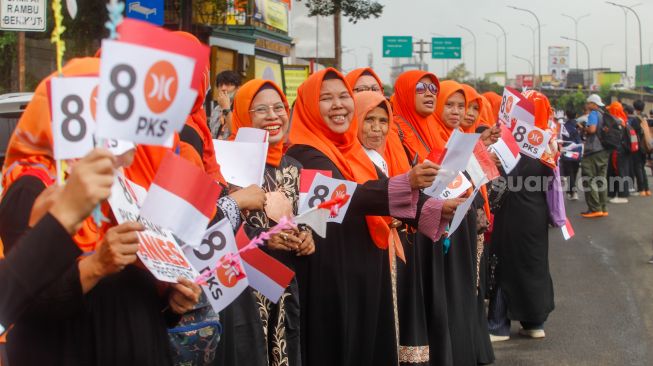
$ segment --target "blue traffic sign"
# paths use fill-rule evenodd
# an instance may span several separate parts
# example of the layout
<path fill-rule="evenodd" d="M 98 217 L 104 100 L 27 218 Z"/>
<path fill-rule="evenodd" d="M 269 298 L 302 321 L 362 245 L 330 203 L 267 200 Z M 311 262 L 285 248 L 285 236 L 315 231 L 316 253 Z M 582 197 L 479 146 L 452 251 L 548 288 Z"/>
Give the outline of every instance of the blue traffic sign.
<path fill-rule="evenodd" d="M 146 21 L 156 25 L 163 25 L 164 21 L 164 0 L 126 0 L 126 17 Z"/>

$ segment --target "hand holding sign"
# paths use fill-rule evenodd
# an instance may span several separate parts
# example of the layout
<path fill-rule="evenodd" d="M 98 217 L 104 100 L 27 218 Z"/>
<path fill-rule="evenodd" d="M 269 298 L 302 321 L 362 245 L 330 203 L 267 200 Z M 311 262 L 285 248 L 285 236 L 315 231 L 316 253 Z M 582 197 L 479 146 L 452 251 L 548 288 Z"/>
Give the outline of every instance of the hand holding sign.
<path fill-rule="evenodd" d="M 410 170 L 409 175 L 409 181 L 412 189 L 419 189 L 426 188 L 432 185 L 440 169 L 440 165 L 437 164 L 426 159 L 424 162 L 415 166 Z"/>

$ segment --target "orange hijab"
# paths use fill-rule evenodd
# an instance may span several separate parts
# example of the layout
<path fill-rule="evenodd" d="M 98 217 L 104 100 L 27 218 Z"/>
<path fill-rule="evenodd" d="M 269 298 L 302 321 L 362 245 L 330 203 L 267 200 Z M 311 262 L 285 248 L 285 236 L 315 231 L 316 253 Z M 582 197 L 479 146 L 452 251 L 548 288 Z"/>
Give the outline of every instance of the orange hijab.
<path fill-rule="evenodd" d="M 492 114 L 493 120 L 494 120 L 498 119 L 500 108 L 502 101 L 502 96 L 494 92 L 490 91 L 482 94 L 489 102 L 491 106 L 492 110 Z"/>
<path fill-rule="evenodd" d="M 408 159 L 398 136 L 389 129 L 384 150 L 382 155 L 388 165 L 389 175 L 394 176 L 405 173 L 411 169 Z M 355 94 L 354 98 L 356 105 L 356 117 L 359 123 L 363 123 L 367 114 L 373 109 L 384 103 L 389 114 L 389 126 L 392 127 L 393 123 L 393 114 L 391 106 L 384 96 L 376 92 L 368 91 Z"/>
<path fill-rule="evenodd" d="M 437 142 L 438 128 L 435 123 L 433 114 L 425 117 L 418 114 L 415 107 L 415 88 L 420 79 L 424 77 L 429 77 L 436 85 L 440 91 L 440 85 L 439 81 L 435 75 L 426 71 L 414 70 L 410 70 L 400 75 L 395 82 L 394 93 L 391 99 L 391 103 L 394 111 L 394 123 L 391 130 L 400 137 L 403 144 L 409 151 L 410 155 L 409 159 L 414 159 L 415 155 L 418 154 L 418 159 L 421 163 L 429 154 L 430 150 L 437 146 Z M 436 102 L 440 100 L 441 91 L 436 97 Z"/>
<path fill-rule="evenodd" d="M 555 143 L 555 139 L 557 134 L 557 129 L 555 123 L 552 127 L 549 123 L 553 114 L 553 110 L 547 97 L 543 94 L 534 90 L 528 90 L 522 94 L 535 105 L 535 126 L 552 134 L 552 137 L 548 146 L 540 159 L 541 162 L 553 169 L 557 166 L 559 152 L 552 150 L 551 145 Z"/>
<path fill-rule="evenodd" d="M 377 180 L 378 176 L 374 165 L 365 152 L 357 137 L 358 123 L 356 117 L 353 117 L 348 130 L 341 134 L 331 131 L 323 120 L 319 108 L 319 98 L 322 83 L 327 73 L 333 73 L 344 82 L 350 94 L 353 94 L 343 75 L 334 68 L 328 68 L 312 74 L 299 88 L 293 111 L 293 122 L 289 137 L 292 145 L 304 145 L 311 146 L 327 156 L 332 163 L 336 166 L 345 179 L 359 183 L 364 183 L 370 180 Z M 383 217 L 377 216 L 366 216 L 367 225 L 369 233 L 376 246 L 382 249 L 387 249 L 390 229 Z"/>
<path fill-rule="evenodd" d="M 617 101 L 613 102 L 608 106 L 606 108 L 609 112 L 612 115 L 618 119 L 622 121 L 622 126 L 625 126 L 628 119 L 626 114 L 621 103 Z"/>
<path fill-rule="evenodd" d="M 479 125 L 484 126 L 491 127 L 495 125 L 497 120 L 498 116 L 493 116 L 493 110 L 492 106 L 485 96 L 481 95 L 482 107 L 481 109 Z"/>
<path fill-rule="evenodd" d="M 234 107 L 232 123 L 232 132 L 229 140 L 234 140 L 238 130 L 242 127 L 252 127 L 252 123 L 249 111 L 253 100 L 262 87 L 269 85 L 275 89 L 286 107 L 286 113 L 289 114 L 288 102 L 285 95 L 277 84 L 271 81 L 260 79 L 255 79 L 243 84 L 236 94 L 234 100 Z M 277 167 L 279 166 L 283 153 L 284 138 L 282 140 L 268 147 L 267 164 Z"/>
<path fill-rule="evenodd" d="M 466 111 L 468 110 L 471 102 L 477 101 L 479 108 L 479 113 L 476 119 L 472 125 L 467 128 L 461 127 L 462 131 L 466 133 L 475 133 L 476 129 L 481 125 L 485 123 L 481 117 L 483 113 L 484 108 L 483 99 L 481 95 L 472 87 L 466 84 L 462 84 L 463 91 L 465 96 L 466 104 Z"/>
<path fill-rule="evenodd" d="M 431 149 L 443 149 L 452 134 L 454 130 L 447 125 L 442 118 L 442 114 L 444 110 L 444 107 L 447 101 L 454 93 L 459 92 L 465 96 L 462 85 L 455 81 L 451 80 L 447 80 L 440 83 L 440 91 L 434 112 L 434 116 L 438 132 L 434 140 L 435 144 Z"/>
<path fill-rule="evenodd" d="M 366 67 L 362 68 L 358 68 L 348 73 L 345 77 L 345 79 L 349 85 L 353 89 L 357 81 L 363 74 L 368 73 L 373 77 L 374 77 L 378 84 L 381 90 L 382 95 L 384 92 L 383 84 L 381 80 L 372 68 Z"/>
<path fill-rule="evenodd" d="M 192 84 L 196 84 L 200 86 L 196 100 L 186 121 L 186 125 L 194 129 L 202 140 L 203 152 L 201 159 L 203 164 L 203 168 L 210 177 L 226 186 L 226 181 L 221 173 L 219 164 L 217 163 L 211 132 L 208 126 L 206 112 L 204 108 L 204 102 L 206 94 L 210 84 L 210 74 L 207 62 L 207 67 L 204 73 L 200 74 L 194 74 L 194 78 L 201 77 L 201 80 L 193 80 Z M 186 32 L 178 31 L 173 32 L 195 41 L 201 43 L 195 36 Z"/>

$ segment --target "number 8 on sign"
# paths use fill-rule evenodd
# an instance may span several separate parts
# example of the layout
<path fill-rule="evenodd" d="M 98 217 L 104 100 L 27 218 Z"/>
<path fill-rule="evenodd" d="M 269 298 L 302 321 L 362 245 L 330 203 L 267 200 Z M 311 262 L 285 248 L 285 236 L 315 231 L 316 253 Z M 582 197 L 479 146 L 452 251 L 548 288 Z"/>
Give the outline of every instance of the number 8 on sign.
<path fill-rule="evenodd" d="M 54 151 L 54 159 L 59 160 L 81 158 L 94 148 L 94 140 L 95 122 L 91 112 L 91 103 L 93 91 L 98 82 L 98 77 L 53 77 L 50 82 L 50 101 L 52 113 L 52 124 Z"/>

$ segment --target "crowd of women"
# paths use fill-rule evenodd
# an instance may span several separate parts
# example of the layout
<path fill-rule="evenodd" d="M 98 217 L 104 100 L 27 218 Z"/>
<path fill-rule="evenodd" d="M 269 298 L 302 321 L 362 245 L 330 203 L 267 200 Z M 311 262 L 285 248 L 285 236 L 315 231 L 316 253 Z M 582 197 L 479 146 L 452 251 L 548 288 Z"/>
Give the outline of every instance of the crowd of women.
<path fill-rule="evenodd" d="M 279 216 L 297 214 L 300 169 L 317 169 L 358 184 L 342 224 L 329 223 L 325 239 L 303 226 L 275 234 L 263 249 L 295 271 L 295 277 L 277 304 L 249 288 L 224 310 L 216 315 L 193 282 L 182 280 L 173 286 L 156 281 L 136 258 L 139 222 L 117 224 L 105 201 L 101 207 L 108 220 L 98 227 L 88 215 L 94 204 L 105 199 L 116 170 L 147 190 L 168 148 L 141 145 L 119 160 L 100 148 L 72 165 L 65 188 L 56 185 L 46 79 L 40 83 L 11 140 L 2 177 L 4 190 L 0 207 L 0 234 L 8 261 L 36 239 L 59 244 L 68 261 L 46 270 L 57 272 L 49 284 L 31 288 L 29 276 L 47 269 L 32 267 L 30 271 L 14 271 L 29 299 L 0 320 L 9 329 L 6 346 L 9 365 L 306 365 L 474 365 L 494 362 L 492 342 L 510 337 L 511 320 L 522 322 L 521 335 L 541 339 L 547 315 L 554 309 L 552 282 L 548 264 L 548 211 L 545 191 L 503 190 L 484 186 L 456 232 L 448 233 L 448 225 L 464 197 L 442 200 L 420 192 L 434 181 L 441 167 L 426 158 L 434 151 L 443 150 L 452 132 L 477 133 L 487 147 L 500 137 L 497 94 L 481 95 L 470 86 L 440 79 L 426 71 L 408 71 L 398 77 L 390 100 L 384 96 L 383 83 L 371 68 L 355 70 L 346 76 L 331 67 L 312 74 L 300 87 L 292 109 L 279 85 L 267 80 L 250 80 L 234 96 L 231 138 L 244 126 L 268 130 L 269 144 L 264 186 L 232 187 L 224 180 L 217 163 L 201 95 L 171 150 L 200 167 L 225 189 L 217 203 L 213 222 L 227 218 L 235 231 L 243 224 L 250 238 L 272 227 Z M 556 168 L 524 155 L 510 176 L 552 176 Z M 66 63 L 65 76 L 98 74 L 99 58 L 77 58 Z M 545 96 L 532 91 L 526 95 L 536 105 L 536 126 L 551 129 L 551 109 Z M 65 200 L 88 201 L 73 207 L 59 208 Z M 60 229 L 46 238 L 47 226 Z M 46 250 L 31 243 L 33 251 Z M 95 173 L 81 174 L 83 168 Z"/>

